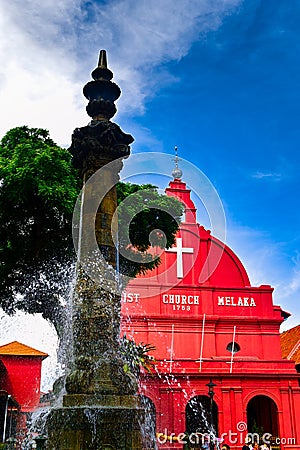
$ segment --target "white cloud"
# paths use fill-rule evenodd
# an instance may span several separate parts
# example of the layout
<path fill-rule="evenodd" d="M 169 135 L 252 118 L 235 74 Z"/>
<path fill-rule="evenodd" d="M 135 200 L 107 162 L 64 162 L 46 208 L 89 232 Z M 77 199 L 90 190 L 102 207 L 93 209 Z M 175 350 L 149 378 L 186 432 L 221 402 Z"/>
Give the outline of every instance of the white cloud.
<path fill-rule="evenodd" d="M 253 179 L 254 178 L 259 179 L 270 179 L 274 181 L 280 181 L 282 178 L 282 173 L 276 172 L 266 172 L 258 171 L 252 174 Z"/>
<path fill-rule="evenodd" d="M 290 275 L 289 279 L 282 283 L 282 297 L 284 298 L 288 298 L 291 296 L 296 296 L 300 297 L 300 255 L 298 252 L 295 257 L 291 259 L 291 266 Z"/>
<path fill-rule="evenodd" d="M 34 1 L 20 9 L 15 6 L 16 2 L 5 3 L 5 7 L 0 2 L 0 38 L 1 46 L 0 50 L 1 72 L 0 96 L 1 100 L 2 118 L 0 128 L 1 135 L 14 126 L 27 125 L 51 129 L 52 137 L 62 145 L 69 144 L 71 132 L 77 124 L 86 122 L 84 111 L 84 100 L 81 105 L 76 104 L 76 91 L 81 92 L 82 86 L 72 78 L 76 66 L 74 62 L 65 55 L 66 48 L 60 48 L 58 44 L 51 46 L 49 40 L 47 45 L 45 40 L 54 34 L 55 18 L 48 14 L 54 9 L 53 2 L 48 1 L 42 4 L 39 14 L 35 14 L 32 10 Z M 35 26 L 39 23 L 39 18 L 44 26 L 43 39 L 38 39 Z M 52 8 L 45 10 L 46 5 L 50 6 L 52 2 Z M 21 12 L 24 12 L 23 22 L 20 17 Z"/>
<path fill-rule="evenodd" d="M 181 0 L 177 2 L 170 0 L 155 1 L 151 0 L 111 0 L 102 4 L 97 2 L 88 2 L 81 0 L 63 0 L 59 2 L 52 0 L 24 0 L 21 8 L 19 0 L 0 0 L 0 89 L 2 116 L 0 127 L 0 136 L 12 127 L 24 124 L 49 128 L 52 136 L 60 145 L 69 145 L 71 132 L 75 127 L 83 125 L 89 120 L 84 107 L 86 102 L 81 93 L 83 85 L 89 80 L 89 72 L 96 66 L 99 48 L 107 48 L 109 55 L 109 64 L 116 74 L 116 81 L 120 83 L 124 95 L 119 103 L 120 114 L 143 113 L 146 98 L 154 94 L 163 83 L 171 82 L 175 79 L 166 70 L 158 69 L 159 65 L 172 60 L 179 60 L 188 53 L 192 43 L 205 33 L 216 28 L 221 24 L 223 17 L 240 4 L 241 0 Z"/>
<path fill-rule="evenodd" d="M 290 283 L 286 286 L 286 292 L 285 296 L 290 295 L 295 293 L 299 293 L 298 294 L 300 298 L 300 269 L 298 266 L 297 270 L 295 267 Z"/>

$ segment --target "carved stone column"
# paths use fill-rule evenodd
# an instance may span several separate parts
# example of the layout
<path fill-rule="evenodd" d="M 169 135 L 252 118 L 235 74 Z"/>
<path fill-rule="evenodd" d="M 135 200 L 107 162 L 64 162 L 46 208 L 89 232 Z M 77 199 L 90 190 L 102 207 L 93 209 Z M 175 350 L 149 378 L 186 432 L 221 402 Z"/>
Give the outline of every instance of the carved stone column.
<path fill-rule="evenodd" d="M 105 448 L 138 450 L 142 448 L 139 424 L 141 413 L 138 408 L 138 398 L 136 394 L 136 380 L 124 373 L 119 344 L 121 292 L 118 292 L 117 279 L 115 272 L 116 258 L 116 249 L 113 241 L 112 218 L 117 205 L 115 185 L 118 181 L 123 159 L 129 156 L 133 137 L 123 132 L 118 125 L 109 120 L 117 112 L 114 102 L 120 95 L 121 91 L 117 85 L 111 81 L 113 74 L 107 67 L 105 51 L 101 50 L 98 67 L 92 72 L 93 81 L 86 84 L 83 91 L 88 100 L 87 111 L 92 118 L 91 124 L 74 130 L 70 151 L 73 156 L 73 165 L 80 171 L 83 181 L 83 190 L 81 210 L 79 249 L 80 257 L 73 303 L 73 350 L 74 358 L 71 371 L 66 378 L 66 394 L 63 399 L 63 407 L 52 411 L 47 422 L 49 439 L 47 449 L 52 450 L 88 450 Z M 97 264 L 98 280 L 90 279 L 86 266 Z M 100 263 L 96 259 L 93 247 L 94 236 L 102 255 Z M 98 170 L 101 170 L 100 182 L 92 183 L 87 182 Z M 97 198 L 101 199 L 96 215 L 92 206 Z"/>

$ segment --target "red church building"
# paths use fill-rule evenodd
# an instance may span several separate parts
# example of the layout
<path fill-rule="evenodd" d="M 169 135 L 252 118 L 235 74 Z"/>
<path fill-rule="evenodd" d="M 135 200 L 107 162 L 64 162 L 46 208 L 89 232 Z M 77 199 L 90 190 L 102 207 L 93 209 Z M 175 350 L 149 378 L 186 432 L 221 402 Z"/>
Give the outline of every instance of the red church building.
<path fill-rule="evenodd" d="M 300 449 L 300 396 L 299 377 L 293 361 L 282 357 L 279 327 L 289 314 L 273 303 L 272 295 L 273 289 L 270 285 L 252 286 L 242 262 L 230 248 L 197 223 L 195 206 L 190 196 L 190 191 L 181 179 L 181 171 L 177 168 L 173 173 L 174 178 L 166 189 L 167 195 L 176 197 L 185 204 L 185 217 L 178 232 L 175 245 L 161 255 L 162 263 L 158 268 L 131 281 L 123 295 L 122 309 L 123 317 L 122 329 L 130 339 L 155 345 L 156 373 L 142 375 L 141 392 L 150 402 L 156 427 L 158 448 L 164 449 L 183 448 L 201 448 L 193 445 L 197 441 L 199 434 L 207 432 L 213 427 L 217 435 L 233 449 L 242 447 L 247 433 L 256 433 L 277 448 L 288 449 Z"/>

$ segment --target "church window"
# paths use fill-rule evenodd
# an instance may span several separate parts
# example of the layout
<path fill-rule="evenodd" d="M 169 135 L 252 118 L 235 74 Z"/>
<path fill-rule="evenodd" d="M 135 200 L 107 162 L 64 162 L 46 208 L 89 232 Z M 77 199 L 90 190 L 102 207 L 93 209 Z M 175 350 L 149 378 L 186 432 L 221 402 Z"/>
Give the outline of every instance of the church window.
<path fill-rule="evenodd" d="M 232 353 L 232 352 L 234 353 L 238 353 L 236 352 L 240 351 L 240 345 L 235 342 L 231 342 L 227 345 L 226 350 Z"/>

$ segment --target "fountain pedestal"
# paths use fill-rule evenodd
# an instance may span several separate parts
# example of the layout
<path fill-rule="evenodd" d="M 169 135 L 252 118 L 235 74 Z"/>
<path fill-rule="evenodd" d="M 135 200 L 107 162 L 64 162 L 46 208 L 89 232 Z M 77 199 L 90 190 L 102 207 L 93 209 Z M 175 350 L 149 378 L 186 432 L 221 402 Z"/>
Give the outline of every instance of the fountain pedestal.
<path fill-rule="evenodd" d="M 116 251 L 113 239 L 112 220 L 117 204 L 115 185 L 118 181 L 123 159 L 129 156 L 132 136 L 124 133 L 119 126 L 109 121 L 116 111 L 114 101 L 120 96 L 120 89 L 116 84 L 111 82 L 112 72 L 107 68 L 105 51 L 101 51 L 98 67 L 91 73 L 94 79 L 84 87 L 84 95 L 90 100 L 86 110 L 93 119 L 89 125 L 75 130 L 72 137 L 72 144 L 70 150 L 73 156 L 73 164 L 81 173 L 84 186 L 80 211 L 79 250 L 80 256 L 73 302 L 72 326 L 73 332 L 73 359 L 70 372 L 66 378 L 66 394 L 63 398 L 63 407 L 51 409 L 47 421 L 48 439 L 47 450 L 142 450 L 140 423 L 143 417 L 143 410 L 139 408 L 136 379 L 123 371 L 124 364 L 119 345 L 121 293 L 119 292 L 116 274 L 114 268 L 116 264 Z M 100 182 L 92 183 L 87 182 L 101 169 Z M 94 239 L 101 252 L 101 258 L 95 254 Z M 88 267 L 97 274 L 96 279 L 88 275 Z M 94 203 L 99 200 L 95 213 Z"/>
<path fill-rule="evenodd" d="M 67 407 L 53 410 L 48 420 L 48 443 L 47 448 L 53 450 L 102 450 L 106 449 L 117 450 L 141 450 L 142 446 L 140 428 L 140 413 L 136 408 L 122 406 L 104 407 L 87 406 L 85 407 Z"/>

